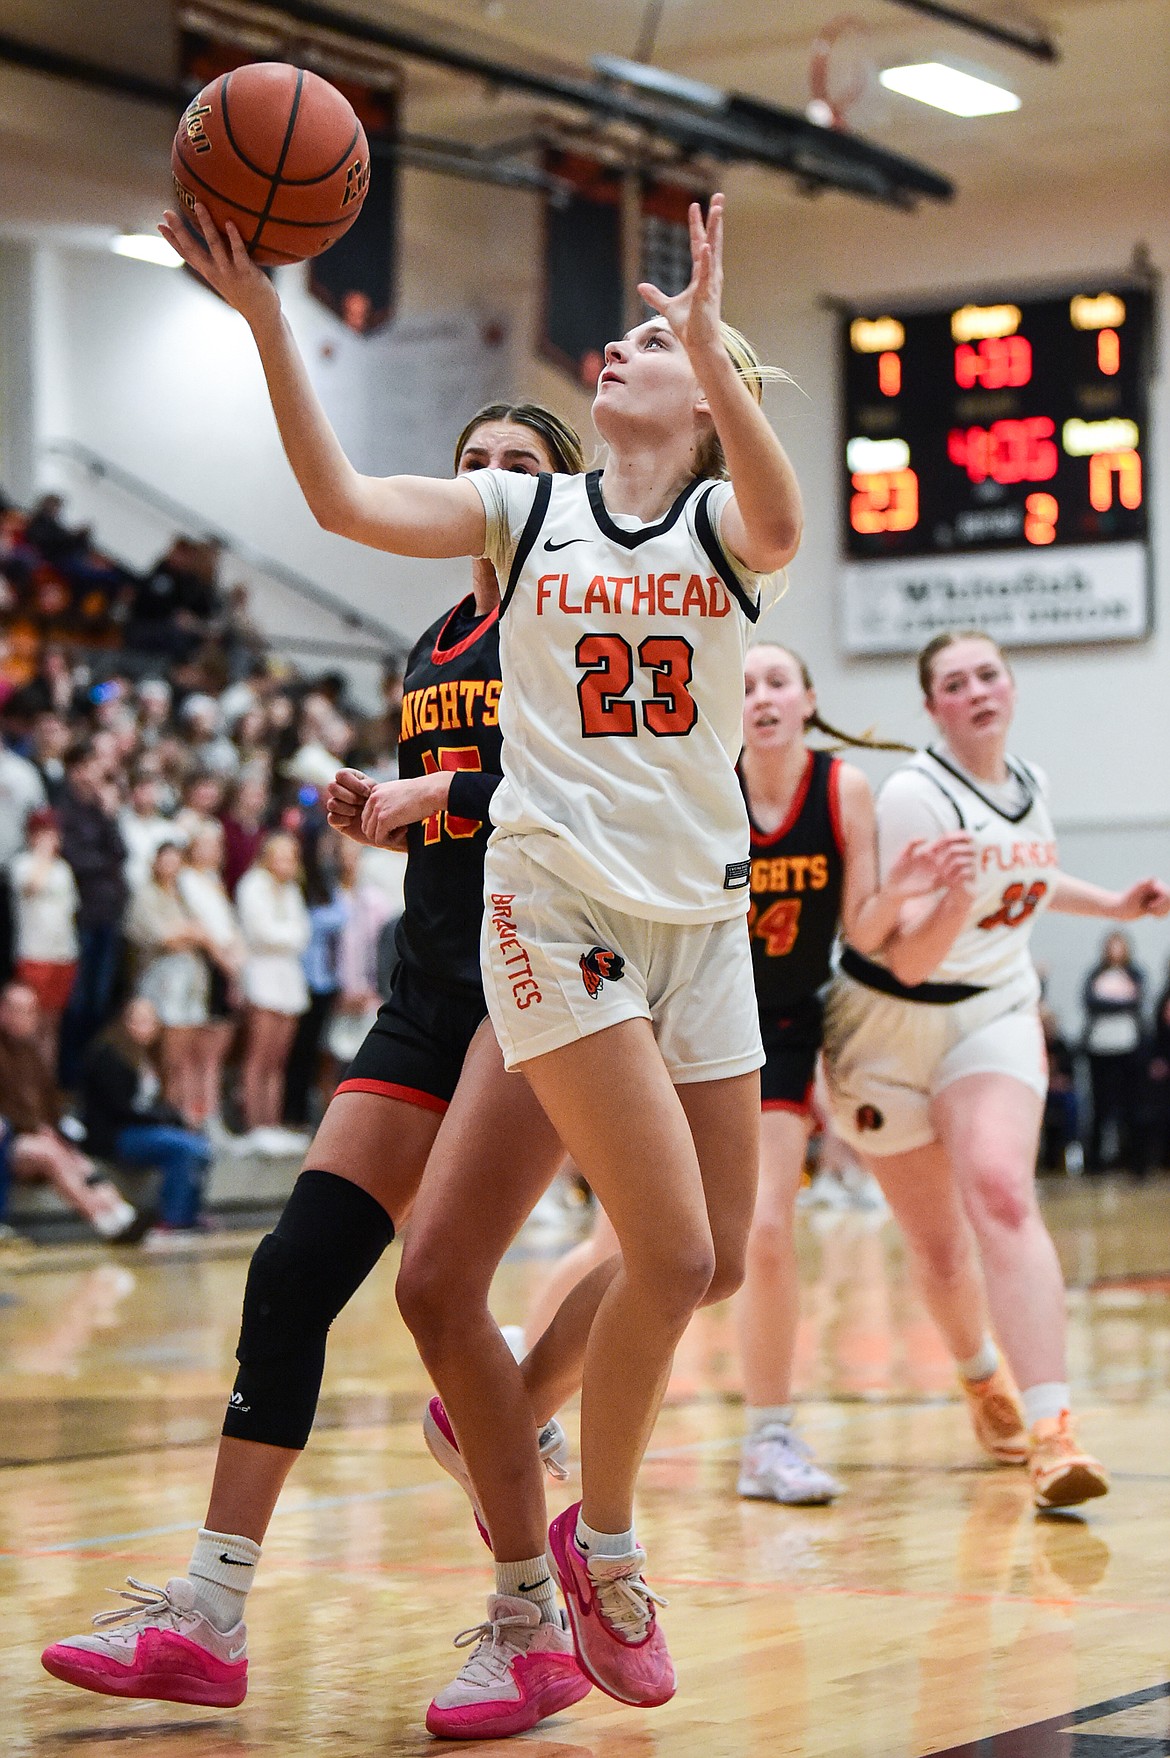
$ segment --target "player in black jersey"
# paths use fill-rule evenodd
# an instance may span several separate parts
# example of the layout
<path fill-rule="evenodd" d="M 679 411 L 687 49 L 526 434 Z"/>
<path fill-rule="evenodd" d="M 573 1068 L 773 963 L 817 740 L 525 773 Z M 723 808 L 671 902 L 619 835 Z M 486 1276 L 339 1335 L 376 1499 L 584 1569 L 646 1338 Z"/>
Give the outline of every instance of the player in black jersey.
<path fill-rule="evenodd" d="M 231 1707 L 243 1700 L 248 1681 L 243 1606 L 280 1489 L 309 1436 L 321 1384 L 328 1327 L 372 1270 L 414 1201 L 435 1137 L 466 1063 L 472 1105 L 483 1128 L 470 1148 L 494 1202 L 482 1238 L 493 1267 L 551 1176 L 563 1152 L 522 1075 L 505 1075 L 491 1029 L 471 1043 L 487 1013 L 478 972 L 489 798 L 500 778 L 498 619 L 499 585 L 490 562 L 472 562 L 472 592 L 428 629 L 411 654 L 406 671 L 399 779 L 378 784 L 350 770 L 330 790 L 330 823 L 357 840 L 408 848 L 405 905 L 394 988 L 326 1112 L 281 1218 L 257 1248 L 249 1270 L 237 1356 L 240 1366 L 224 1422 L 208 1513 L 186 1575 L 139 1596 L 121 1629 L 55 1644 L 42 1657 L 54 1676 L 102 1693 Z M 456 444 L 456 469 L 576 472 L 584 467 L 578 438 L 558 417 L 536 405 L 492 405 L 472 419 Z M 564 1677 L 549 1682 L 543 1715 L 576 1700 L 588 1690 L 565 1637 Z M 540 1437 L 546 1458 L 561 1437 L 553 1424 Z"/>
<path fill-rule="evenodd" d="M 763 1046 L 760 1182 L 738 1315 L 748 1425 L 738 1484 L 740 1496 L 798 1504 L 825 1503 L 841 1492 L 841 1486 L 815 1463 L 792 1429 L 791 1374 L 797 1319 L 798 1290 L 793 1221 L 809 1133 L 813 1084 L 822 1028 L 819 991 L 829 978 L 831 953 L 839 925 L 875 950 L 895 932 L 902 902 L 933 884 L 935 868 L 932 850 L 916 843 L 879 889 L 873 797 L 862 771 L 805 742 L 811 729 L 840 742 L 884 749 L 906 749 L 840 733 L 819 717 L 811 676 L 799 657 L 777 644 L 750 648 L 745 661 L 744 747 L 739 771 L 751 823 L 750 934 Z"/>

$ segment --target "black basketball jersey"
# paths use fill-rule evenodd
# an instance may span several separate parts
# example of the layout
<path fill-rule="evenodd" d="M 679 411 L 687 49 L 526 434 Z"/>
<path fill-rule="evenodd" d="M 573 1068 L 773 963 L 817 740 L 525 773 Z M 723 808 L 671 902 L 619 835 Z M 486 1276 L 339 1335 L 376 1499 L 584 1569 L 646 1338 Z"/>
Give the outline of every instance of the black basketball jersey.
<path fill-rule="evenodd" d="M 823 751 L 811 752 L 787 820 L 770 836 L 761 831 L 747 806 L 751 823 L 751 900 L 749 923 L 756 991 L 761 1015 L 791 1008 L 812 998 L 830 976 L 830 957 L 839 919 L 844 867 L 838 796 L 840 761 Z"/>
<path fill-rule="evenodd" d="M 500 676 L 497 608 L 480 617 L 470 596 L 428 628 L 409 655 L 405 675 L 398 760 L 400 776 L 405 779 L 454 770 L 447 809 L 407 829 L 408 862 L 404 889 L 405 909 L 395 940 L 400 958 L 439 985 L 481 993 L 479 942 L 483 908 L 484 855 L 491 829 L 488 806 L 501 777 L 499 716 Z"/>

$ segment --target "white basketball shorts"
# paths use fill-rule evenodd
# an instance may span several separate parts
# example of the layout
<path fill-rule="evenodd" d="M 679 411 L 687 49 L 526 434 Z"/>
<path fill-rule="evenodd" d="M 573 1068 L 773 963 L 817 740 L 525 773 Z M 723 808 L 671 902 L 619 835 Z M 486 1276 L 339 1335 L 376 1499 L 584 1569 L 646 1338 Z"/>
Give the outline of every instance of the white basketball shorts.
<path fill-rule="evenodd" d="M 834 1129 L 848 1143 L 866 1155 L 878 1157 L 909 1151 L 937 1139 L 930 1109 L 935 1096 L 957 1080 L 977 1074 L 998 1073 L 1020 1081 L 1043 1099 L 1047 1091 L 1047 1057 L 1035 999 L 1034 979 L 1006 990 L 1001 987 L 950 1005 L 924 1004 L 881 994 L 839 972 L 830 987 L 826 1007 L 823 1058 Z"/>
<path fill-rule="evenodd" d="M 735 1077 L 764 1065 L 745 914 L 713 923 L 679 925 L 651 921 L 619 912 L 567 886 L 524 852 L 523 837 L 497 837 L 489 843 L 485 866 L 485 906 L 481 958 L 487 1007 L 508 1069 L 632 1017 L 650 1019 L 671 1079 L 677 1085 Z"/>

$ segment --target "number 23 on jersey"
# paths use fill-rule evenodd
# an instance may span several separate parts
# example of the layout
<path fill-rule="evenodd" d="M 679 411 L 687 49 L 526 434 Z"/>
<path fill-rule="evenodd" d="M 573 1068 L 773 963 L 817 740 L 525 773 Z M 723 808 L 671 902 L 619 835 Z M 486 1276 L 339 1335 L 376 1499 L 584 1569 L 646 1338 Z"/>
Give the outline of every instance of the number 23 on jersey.
<path fill-rule="evenodd" d="M 631 645 L 618 634 L 593 634 L 582 637 L 575 648 L 575 658 L 582 672 L 577 687 L 583 738 L 634 737 L 639 731 L 637 706 L 626 698 L 634 679 L 635 666 L 653 675 L 653 694 L 641 704 L 641 720 L 647 731 L 657 737 L 680 737 L 689 734 L 698 719 L 698 707 L 688 688 L 692 677 L 694 649 L 684 637 L 649 636 L 638 645 L 636 660 Z"/>

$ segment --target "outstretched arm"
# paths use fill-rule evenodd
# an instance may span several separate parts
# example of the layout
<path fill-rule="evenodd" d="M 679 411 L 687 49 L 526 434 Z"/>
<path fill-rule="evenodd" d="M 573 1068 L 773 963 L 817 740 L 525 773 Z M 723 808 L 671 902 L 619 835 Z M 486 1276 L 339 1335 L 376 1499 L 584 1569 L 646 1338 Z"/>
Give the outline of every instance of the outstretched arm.
<path fill-rule="evenodd" d="M 790 461 L 760 406 L 737 373 L 721 337 L 723 195 L 712 195 L 705 225 L 697 202 L 689 210 L 692 278 L 684 292 L 671 299 L 650 283 L 639 284 L 638 291 L 648 305 L 661 314 L 683 343 L 703 391 L 724 453 L 735 495 L 722 512 L 721 535 L 736 558 L 754 572 L 770 573 L 788 564 L 799 548 L 803 517 L 800 490 Z"/>
<path fill-rule="evenodd" d="M 466 481 L 407 476 L 378 478 L 361 475 L 347 459 L 314 390 L 272 284 L 248 256 L 238 229 L 229 220 L 225 237 L 218 232 L 206 208 L 197 203 L 196 214 L 207 248 L 199 244 L 174 212 L 168 210 L 158 230 L 190 267 L 246 319 L 256 341 L 281 441 L 310 511 L 323 528 L 368 546 L 403 555 L 437 558 L 482 554 L 487 522 L 480 496 Z"/>
<path fill-rule="evenodd" d="M 1161 917 L 1170 913 L 1170 888 L 1161 880 L 1151 877 L 1137 881 L 1124 892 L 1113 891 L 1063 873 L 1058 873 L 1053 883 L 1050 908 L 1060 913 L 1120 920 L 1134 920 L 1146 915 Z"/>

